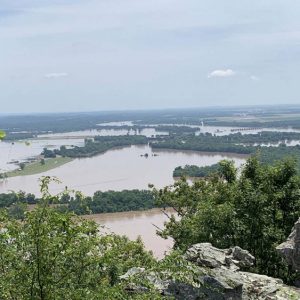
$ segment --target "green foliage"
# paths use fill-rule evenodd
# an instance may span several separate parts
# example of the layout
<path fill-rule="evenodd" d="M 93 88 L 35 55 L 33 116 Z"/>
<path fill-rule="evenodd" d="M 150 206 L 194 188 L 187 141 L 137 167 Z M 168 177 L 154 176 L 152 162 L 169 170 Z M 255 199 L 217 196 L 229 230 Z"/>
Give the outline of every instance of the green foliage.
<path fill-rule="evenodd" d="M 173 172 L 173 177 L 184 177 L 182 176 L 191 177 L 206 177 L 211 175 L 219 170 L 219 164 L 212 164 L 214 165 L 200 167 L 195 165 L 186 165 L 183 167 L 176 167 Z"/>
<path fill-rule="evenodd" d="M 31 204 L 36 204 L 38 200 L 37 200 L 33 194 L 26 194 L 23 192 L 16 193 L 12 192 L 11 193 L 5 194 L 0 194 L 0 208 L 6 208 L 18 203 Z"/>
<path fill-rule="evenodd" d="M 224 178 L 228 183 L 232 183 L 236 180 L 237 174 L 237 170 L 234 165 L 234 161 L 223 160 L 219 162 L 219 173 L 223 179 Z"/>
<path fill-rule="evenodd" d="M 144 210 L 153 208 L 156 206 L 155 204 L 153 195 L 148 191 L 141 190 L 124 190 L 119 192 L 115 191 L 111 191 L 103 192 L 99 191 L 95 193 L 93 197 L 89 197 L 81 199 L 77 197 L 69 199 L 67 209 L 74 212 L 79 215 L 84 214 L 93 213 L 118 212 L 125 211 Z"/>
<path fill-rule="evenodd" d="M 236 177 L 237 171 L 231 162 L 222 161 L 221 165 L 222 170 L 219 176 L 214 176 L 197 181 L 190 186 L 184 179 L 162 190 L 154 190 L 156 199 L 159 204 L 173 207 L 178 213 L 180 218 L 173 217 L 166 223 L 165 228 L 160 234 L 164 237 L 171 236 L 175 241 L 175 248 L 185 250 L 192 244 L 202 242 L 210 242 L 216 247 L 225 248 L 237 245 L 250 251 L 257 259 L 253 271 L 289 280 L 295 275 L 289 272 L 274 248 L 286 239 L 290 232 L 294 223 L 300 217 L 300 179 L 296 171 L 296 165 L 294 160 L 286 160 L 279 162 L 272 166 L 262 164 L 257 157 L 251 157 L 241 171 L 240 177 Z"/>
<path fill-rule="evenodd" d="M 4 139 L 5 138 L 6 134 L 4 131 L 0 130 L 0 140 Z"/>
<path fill-rule="evenodd" d="M 119 277 L 132 267 L 147 267 L 151 268 L 154 264 L 154 260 L 151 254 L 145 251 L 141 241 L 130 241 L 125 237 L 113 235 L 102 235 L 95 223 L 87 220 L 76 218 L 73 214 L 59 212 L 49 207 L 49 203 L 55 203 L 60 197 L 49 195 L 47 187 L 51 180 L 48 176 L 42 180 L 41 189 L 43 196 L 35 209 L 26 213 L 22 222 L 16 221 L 2 211 L 0 218 L 0 300 L 47 299 L 138 299 L 127 294 Z"/>
<path fill-rule="evenodd" d="M 120 212 L 125 211 L 145 210 L 157 207 L 152 192 L 145 190 L 125 190 L 121 191 L 110 191 L 104 192 L 98 191 L 91 197 L 84 197 L 78 193 L 73 196 L 66 194 L 60 195 L 58 209 L 61 211 L 68 211 L 73 212 L 78 215 L 88 214 Z M 26 194 L 23 192 L 16 193 L 0 194 L 0 208 L 9 208 L 17 204 L 36 204 L 41 200 L 30 194 Z"/>
<path fill-rule="evenodd" d="M 7 209 L 8 214 L 10 218 L 16 219 L 19 220 L 23 220 L 25 216 L 25 212 L 27 211 L 27 205 L 24 203 L 16 202 L 18 203 L 15 203 Z"/>

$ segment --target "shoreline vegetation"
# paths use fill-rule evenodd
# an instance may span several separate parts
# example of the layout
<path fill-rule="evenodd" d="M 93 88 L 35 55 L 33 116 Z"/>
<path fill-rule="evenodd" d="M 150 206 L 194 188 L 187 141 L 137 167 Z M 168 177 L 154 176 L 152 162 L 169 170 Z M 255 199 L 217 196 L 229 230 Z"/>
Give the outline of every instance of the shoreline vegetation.
<path fill-rule="evenodd" d="M 73 159 L 68 157 L 61 157 L 57 156 L 59 157 L 38 160 L 31 163 L 25 164 L 25 166 L 22 170 L 21 168 L 7 172 L 5 173 L 7 178 L 15 177 L 19 176 L 23 176 L 39 174 L 59 167 L 72 161 L 73 161 Z M 44 161 L 44 163 L 41 162 Z"/>
<path fill-rule="evenodd" d="M 150 190 L 141 190 L 137 189 L 117 191 L 110 190 L 108 191 L 97 191 L 91 196 L 85 196 L 80 193 L 76 193 L 72 196 L 63 193 L 59 197 L 57 202 L 50 203 L 53 207 L 62 212 L 71 212 L 77 215 L 90 215 L 106 213 L 126 212 L 139 211 L 144 211 L 155 208 L 164 208 L 169 207 L 155 201 L 155 194 L 152 193 L 153 186 L 149 185 Z M 200 167 L 192 165 L 187 165 L 184 167 L 178 167 L 174 170 L 173 177 L 175 181 L 174 186 L 184 180 L 190 180 L 194 183 L 197 181 L 202 182 L 214 178 L 219 178 L 229 164 L 235 164 L 230 160 L 222 160 L 218 163 L 210 166 Z M 21 218 L 25 211 L 30 210 L 41 200 L 33 194 L 20 191 L 19 193 L 13 192 L 0 194 L 0 208 L 7 208 L 10 214 L 18 216 L 16 218 Z M 261 164 L 262 166 L 269 167 L 275 166 L 286 161 L 293 162 L 293 160 L 286 159 L 275 162 L 272 164 Z M 250 156 L 242 168 L 244 170 L 250 160 L 256 159 L 258 162 L 258 156 Z M 54 157 L 51 161 L 55 161 Z"/>
<path fill-rule="evenodd" d="M 59 155 L 63 157 L 77 158 L 81 158 L 92 157 L 97 155 L 102 154 L 109 150 L 120 147 L 135 145 L 144 145 L 148 144 L 148 139 L 144 136 L 136 135 L 134 136 L 95 136 L 94 139 L 85 139 L 85 144 L 82 148 L 77 146 L 70 148 L 66 148 L 65 146 L 61 146 L 60 149 L 50 150 L 45 148 L 42 154 L 45 158 L 53 158 Z"/>
<path fill-rule="evenodd" d="M 186 165 L 183 167 L 180 166 L 175 168 L 173 172 L 173 178 L 178 181 L 179 179 L 183 177 L 187 177 L 188 179 L 195 180 L 199 178 L 203 178 L 208 176 L 219 171 L 219 164 L 213 164 L 213 165 L 201 167 L 194 165 Z"/>
<path fill-rule="evenodd" d="M 253 155 L 259 153 L 260 159 L 263 163 L 271 163 L 286 157 L 294 157 L 298 162 L 298 170 L 300 170 L 300 146 L 288 146 L 284 143 L 279 144 L 285 138 L 284 142 L 300 139 L 300 133 L 292 132 L 287 133 L 279 132 L 262 132 L 258 134 L 246 134 L 236 133 L 224 136 L 216 136 L 209 133 L 197 135 L 191 134 L 181 134 L 169 136 L 161 136 L 154 138 L 148 138 L 142 135 L 110 136 L 96 136 L 92 139 L 85 139 L 85 145 L 82 147 L 77 146 L 70 148 L 62 146 L 58 149 L 50 150 L 45 148 L 35 162 L 23 164 L 23 168 L 2 174 L 2 178 L 39 174 L 63 165 L 71 161 L 76 158 L 84 158 L 96 156 L 117 148 L 135 145 L 145 145 L 149 144 L 153 150 L 166 150 L 189 151 L 216 153 L 247 155 Z M 189 170 L 179 167 L 174 170 L 173 177 L 187 176 L 190 177 L 202 177 L 207 175 L 215 166 L 209 166 L 201 167 L 197 171 L 190 166 Z M 259 143 L 264 143 L 268 140 L 272 142 L 279 142 L 278 146 L 267 146 L 253 145 Z M 44 161 L 43 165 L 40 161 Z"/>
<path fill-rule="evenodd" d="M 95 214 L 108 213 L 140 211 L 145 211 L 150 209 L 163 207 L 155 203 L 154 196 L 150 190 L 143 190 L 133 189 L 135 190 L 109 191 L 104 192 L 100 191 L 95 192 L 93 196 L 84 196 L 80 193 L 76 193 L 71 196 L 69 194 L 65 193 L 59 196 L 58 201 L 49 203 L 51 206 L 61 212 L 71 212 L 77 215 L 91 215 Z M 41 200 L 33 194 L 22 192 L 15 193 L 14 191 L 9 193 L 4 193 L 0 194 L 0 209 L 6 209 L 10 215 L 18 219 L 23 219 L 25 211 L 31 211 Z"/>

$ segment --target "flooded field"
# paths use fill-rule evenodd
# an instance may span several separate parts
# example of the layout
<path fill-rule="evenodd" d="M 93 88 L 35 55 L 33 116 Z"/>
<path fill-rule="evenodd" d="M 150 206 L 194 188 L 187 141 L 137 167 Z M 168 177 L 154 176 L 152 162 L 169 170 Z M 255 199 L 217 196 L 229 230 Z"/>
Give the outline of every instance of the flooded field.
<path fill-rule="evenodd" d="M 49 140 L 45 139 L 41 139 L 39 140 L 18 141 L 12 142 L 0 142 L 0 172 L 12 170 L 16 169 L 18 167 L 16 162 L 22 162 L 29 158 L 32 158 L 40 155 L 44 148 L 53 149 L 58 148 L 63 145 L 68 146 L 84 146 L 84 139 L 62 139 L 64 140 L 57 139 L 53 139 Z"/>
<path fill-rule="evenodd" d="M 170 134 L 168 132 L 156 131 L 155 128 L 146 128 L 141 130 L 137 130 L 129 129 L 131 130 L 123 129 L 98 129 L 77 131 L 71 132 L 43 134 L 38 136 L 38 138 L 48 139 L 59 138 L 65 139 L 72 138 L 83 138 L 99 136 L 110 136 L 131 135 L 143 135 L 147 137 L 151 137 L 159 135 L 166 135 Z"/>

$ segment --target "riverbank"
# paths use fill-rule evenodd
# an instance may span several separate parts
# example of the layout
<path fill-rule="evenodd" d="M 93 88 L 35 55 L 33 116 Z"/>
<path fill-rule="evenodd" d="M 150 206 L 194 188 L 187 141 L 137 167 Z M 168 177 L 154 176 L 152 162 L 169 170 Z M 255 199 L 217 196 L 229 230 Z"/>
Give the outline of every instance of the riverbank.
<path fill-rule="evenodd" d="M 36 161 L 32 163 L 28 164 L 26 164 L 24 169 L 22 170 L 14 170 L 6 173 L 6 174 L 8 178 L 20 176 L 33 175 L 45 172 L 54 169 L 70 162 L 73 161 L 73 158 L 63 157 L 55 157 L 57 158 L 53 158 L 45 159 L 44 162 L 46 163 L 42 164 L 40 161 Z"/>

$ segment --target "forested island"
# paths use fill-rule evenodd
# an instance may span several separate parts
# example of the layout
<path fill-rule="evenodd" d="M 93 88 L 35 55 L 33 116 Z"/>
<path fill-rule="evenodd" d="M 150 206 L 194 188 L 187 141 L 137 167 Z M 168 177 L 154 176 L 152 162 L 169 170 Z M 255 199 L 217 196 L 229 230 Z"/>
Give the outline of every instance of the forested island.
<path fill-rule="evenodd" d="M 46 158 L 52 158 L 58 155 L 65 157 L 78 158 L 87 157 L 91 157 L 105 152 L 109 150 L 117 147 L 121 147 L 133 145 L 142 145 L 148 143 L 148 139 L 144 136 L 132 135 L 134 136 L 97 136 L 92 140 L 86 138 L 84 147 L 78 147 L 66 148 L 65 146 L 61 146 L 60 149 L 50 150 L 45 148 L 42 154 Z"/>
<path fill-rule="evenodd" d="M 273 142 L 281 142 L 282 133 L 275 133 L 271 132 L 263 135 L 262 138 L 260 134 L 250 135 L 246 135 L 244 136 L 239 133 L 226 136 L 214 136 L 210 134 L 202 134 L 198 136 L 178 136 L 151 143 L 151 147 L 154 149 L 164 149 L 187 150 L 211 152 L 247 154 L 249 155 L 258 154 L 261 161 L 265 163 L 271 163 L 277 160 L 287 157 L 292 157 L 298 161 L 298 168 L 300 171 L 300 145 L 292 146 L 288 146 L 284 143 L 282 143 L 277 146 L 269 146 L 271 147 L 246 145 L 256 143 L 256 141 L 266 141 L 266 136 L 273 136 Z M 237 143 L 242 140 L 244 144 Z"/>

